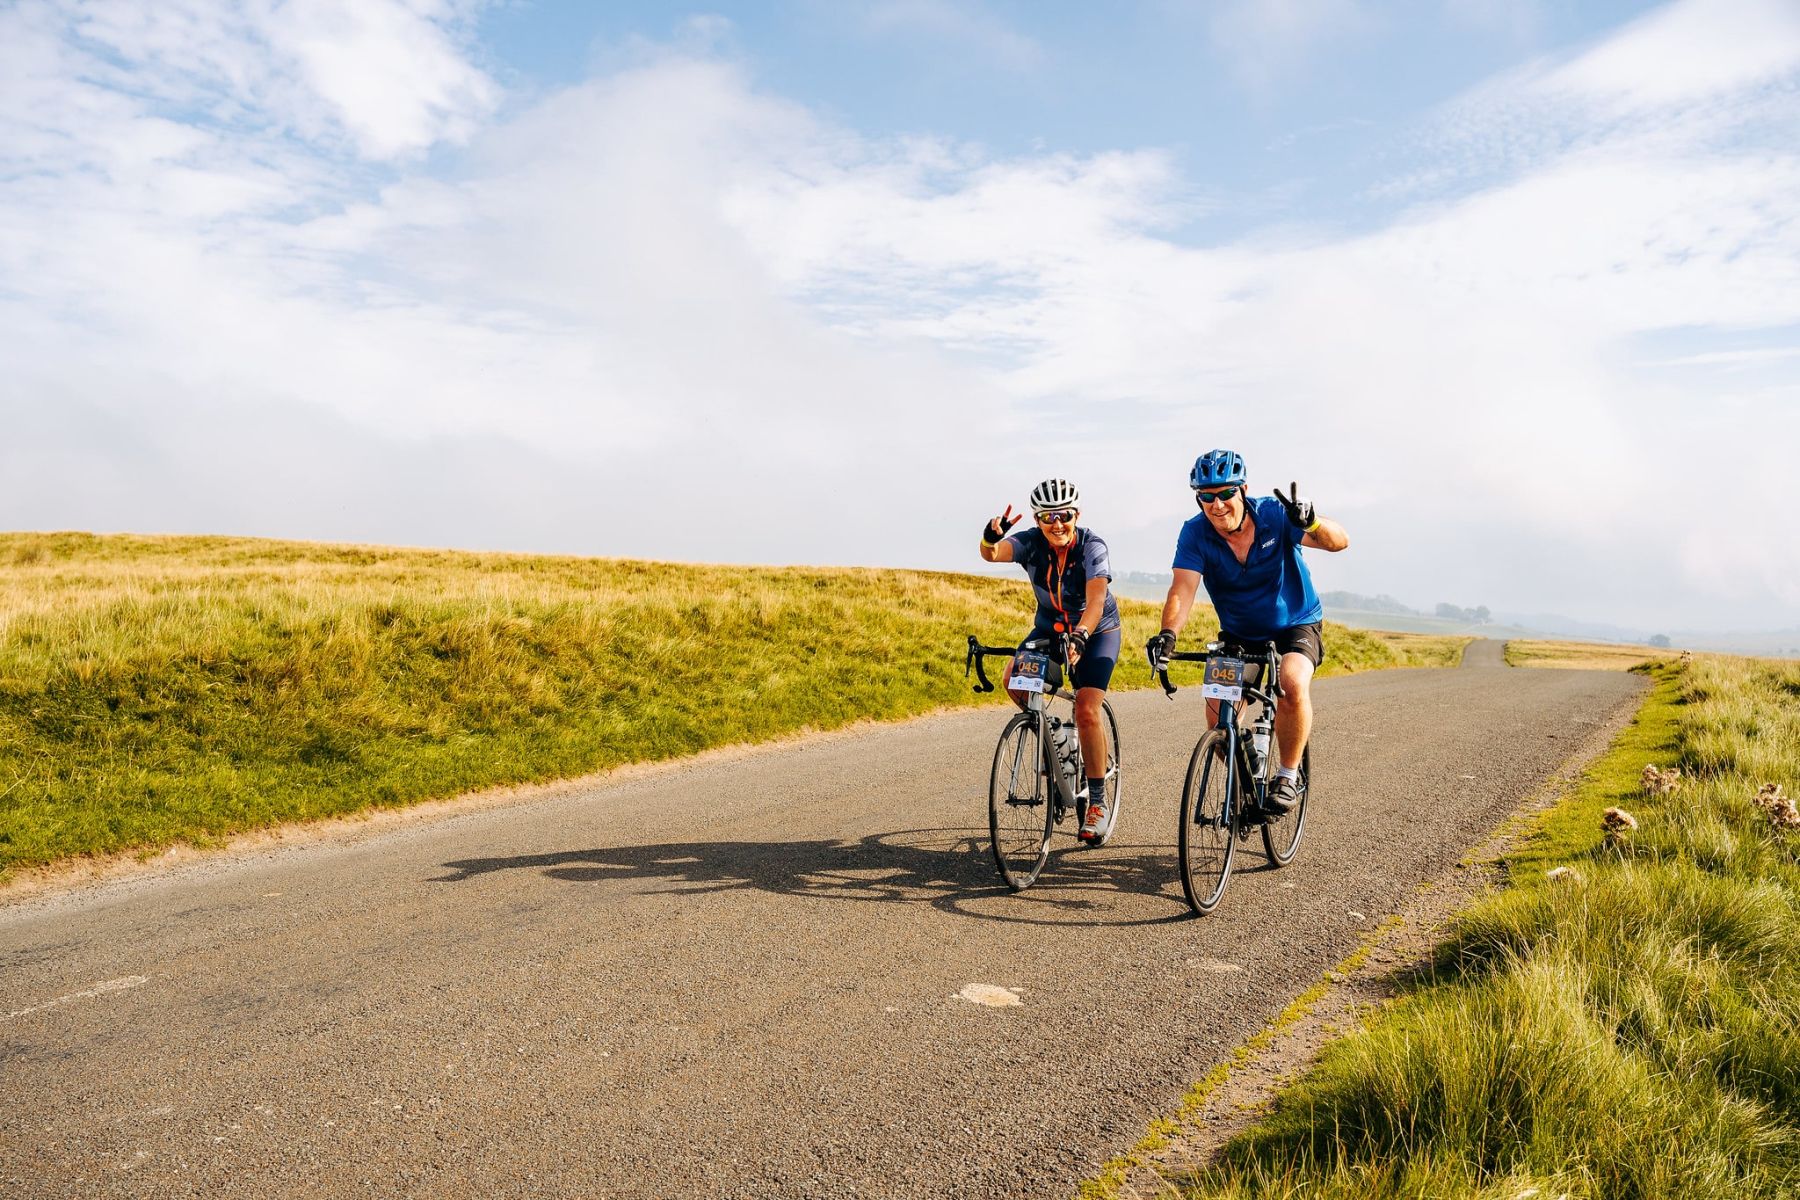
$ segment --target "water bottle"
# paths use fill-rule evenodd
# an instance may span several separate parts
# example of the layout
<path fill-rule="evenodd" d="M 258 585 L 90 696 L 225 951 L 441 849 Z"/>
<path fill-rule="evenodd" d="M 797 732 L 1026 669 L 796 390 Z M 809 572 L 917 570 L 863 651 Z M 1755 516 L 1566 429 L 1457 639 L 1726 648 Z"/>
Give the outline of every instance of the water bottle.
<path fill-rule="evenodd" d="M 1273 719 L 1265 712 L 1253 726 L 1251 733 L 1251 744 L 1253 762 L 1259 774 L 1267 760 Z"/>
<path fill-rule="evenodd" d="M 1052 734 L 1058 758 L 1062 766 L 1064 777 L 1071 782 L 1071 787 L 1075 786 L 1075 773 L 1078 744 L 1069 726 L 1058 719 L 1053 719 Z"/>

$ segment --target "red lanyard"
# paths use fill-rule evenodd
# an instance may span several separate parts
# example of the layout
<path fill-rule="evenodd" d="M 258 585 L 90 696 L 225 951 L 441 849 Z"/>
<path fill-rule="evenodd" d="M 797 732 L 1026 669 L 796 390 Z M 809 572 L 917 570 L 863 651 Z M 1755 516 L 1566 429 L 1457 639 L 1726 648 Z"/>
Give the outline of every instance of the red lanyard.
<path fill-rule="evenodd" d="M 1047 589 L 1051 596 L 1053 605 L 1066 621 L 1068 616 L 1062 597 L 1062 584 L 1066 574 L 1066 565 L 1067 551 L 1058 551 L 1052 545 L 1050 548 L 1054 556 L 1054 562 L 1046 566 Z M 1068 549 L 1072 551 L 1077 547 L 1079 536 L 1078 530 Z M 1056 569 L 1053 583 L 1051 573 L 1052 567 Z"/>

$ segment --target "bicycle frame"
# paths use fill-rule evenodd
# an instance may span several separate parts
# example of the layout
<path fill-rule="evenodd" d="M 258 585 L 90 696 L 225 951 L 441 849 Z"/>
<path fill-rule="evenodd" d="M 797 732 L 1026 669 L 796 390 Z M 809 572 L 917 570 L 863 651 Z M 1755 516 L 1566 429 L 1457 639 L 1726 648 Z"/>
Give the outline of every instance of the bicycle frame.
<path fill-rule="evenodd" d="M 1238 701 L 1218 700 L 1218 718 L 1212 727 L 1226 733 L 1226 796 L 1222 817 L 1228 828 L 1236 814 L 1240 783 L 1240 768 L 1251 782 L 1244 790 L 1255 803 L 1258 813 L 1267 794 L 1268 781 L 1255 770 L 1243 745 L 1239 709 L 1253 702 L 1269 712 L 1272 721 L 1280 709 L 1279 656 L 1273 641 L 1267 641 L 1256 664 L 1262 668 L 1261 688 L 1250 686 L 1247 681 L 1242 685 L 1243 697 Z M 1211 642 L 1204 652 L 1177 652 L 1169 654 L 1169 661 L 1203 662 L 1226 651 L 1234 651 L 1247 662 L 1252 658 L 1248 647 L 1224 642 Z M 1167 696 L 1172 700 L 1177 689 L 1169 680 L 1166 665 L 1155 670 Z"/>
<path fill-rule="evenodd" d="M 1176 690 L 1166 674 L 1170 659 L 1207 663 L 1205 695 L 1219 706 L 1211 725 L 1203 730 L 1190 759 L 1177 829 L 1178 851 L 1183 891 L 1195 915 L 1206 916 L 1221 900 L 1230 877 L 1236 848 L 1252 828 L 1259 829 L 1271 867 L 1286 866 L 1295 855 L 1305 822 L 1305 795 L 1310 781 L 1309 750 L 1302 749 L 1302 782 L 1298 803 L 1275 811 L 1269 804 L 1272 759 L 1244 741 L 1242 706 L 1258 703 L 1255 726 L 1274 725 L 1282 693 L 1279 672 L 1280 655 L 1273 641 L 1263 642 L 1260 649 L 1221 641 L 1208 644 L 1204 653 L 1173 653 L 1161 661 L 1152 656 L 1151 665 L 1171 700 Z M 1219 778 L 1220 791 L 1211 802 L 1213 778 Z M 1215 777 L 1218 755 L 1223 754 L 1223 771 Z M 1251 676 L 1258 667 L 1261 671 L 1253 684 Z"/>
<path fill-rule="evenodd" d="M 1044 773 L 1051 782 L 1060 811 L 1074 811 L 1077 805 L 1076 795 L 1058 760 L 1054 740 L 1050 733 L 1049 704 L 1054 699 L 1067 700 L 1073 706 L 1075 693 L 1065 690 L 1060 684 L 1041 692 L 1027 693 L 1026 711 L 1033 713 L 1035 717 Z M 997 689 L 984 672 L 984 659 L 990 656 L 1014 657 L 1018 648 L 982 646 L 974 635 L 969 635 L 965 672 L 965 678 L 972 667 L 980 682 L 973 688 L 977 692 L 990 692 Z M 1066 633 L 1058 637 L 1062 654 L 1061 664 L 1066 664 L 1070 655 Z M 1070 737 L 1079 736 L 1070 719 Z"/>

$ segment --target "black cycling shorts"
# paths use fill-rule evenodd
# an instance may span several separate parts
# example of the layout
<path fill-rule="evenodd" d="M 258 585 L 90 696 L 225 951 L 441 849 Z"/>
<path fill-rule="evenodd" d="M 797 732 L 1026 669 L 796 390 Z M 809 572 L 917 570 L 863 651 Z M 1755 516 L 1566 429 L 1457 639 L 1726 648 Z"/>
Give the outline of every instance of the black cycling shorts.
<path fill-rule="evenodd" d="M 1093 635 L 1073 672 L 1075 688 L 1097 688 L 1103 691 L 1108 688 L 1122 645 L 1122 627 Z M 1061 639 L 1053 633 L 1036 628 L 1019 644 L 1019 649 L 1031 648 L 1050 655 L 1054 664 L 1061 664 Z M 1061 671 L 1055 672 L 1059 678 Z"/>
<path fill-rule="evenodd" d="M 1220 640 L 1237 645 L 1247 650 L 1254 650 L 1268 641 L 1274 641 L 1279 654 L 1300 653 L 1307 657 L 1316 669 L 1323 660 L 1322 622 L 1292 626 L 1280 631 L 1271 638 L 1246 639 L 1227 631 L 1221 631 Z"/>

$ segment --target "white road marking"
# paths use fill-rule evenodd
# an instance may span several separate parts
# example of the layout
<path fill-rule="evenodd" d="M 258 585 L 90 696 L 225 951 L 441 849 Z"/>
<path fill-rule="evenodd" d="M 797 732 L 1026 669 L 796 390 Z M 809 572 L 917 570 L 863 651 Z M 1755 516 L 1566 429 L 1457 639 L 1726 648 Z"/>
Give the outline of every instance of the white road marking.
<path fill-rule="evenodd" d="M 1024 1003 L 1017 990 L 987 984 L 971 983 L 964 986 L 956 995 L 960 998 L 975 1004 L 992 1007 L 1020 1006 Z"/>
<path fill-rule="evenodd" d="M 0 1020 L 11 1020 L 78 1000 L 96 997 L 137 987 L 150 981 L 148 976 L 128 976 L 103 982 L 84 990 L 51 999 L 41 1004 L 6 1013 Z"/>

